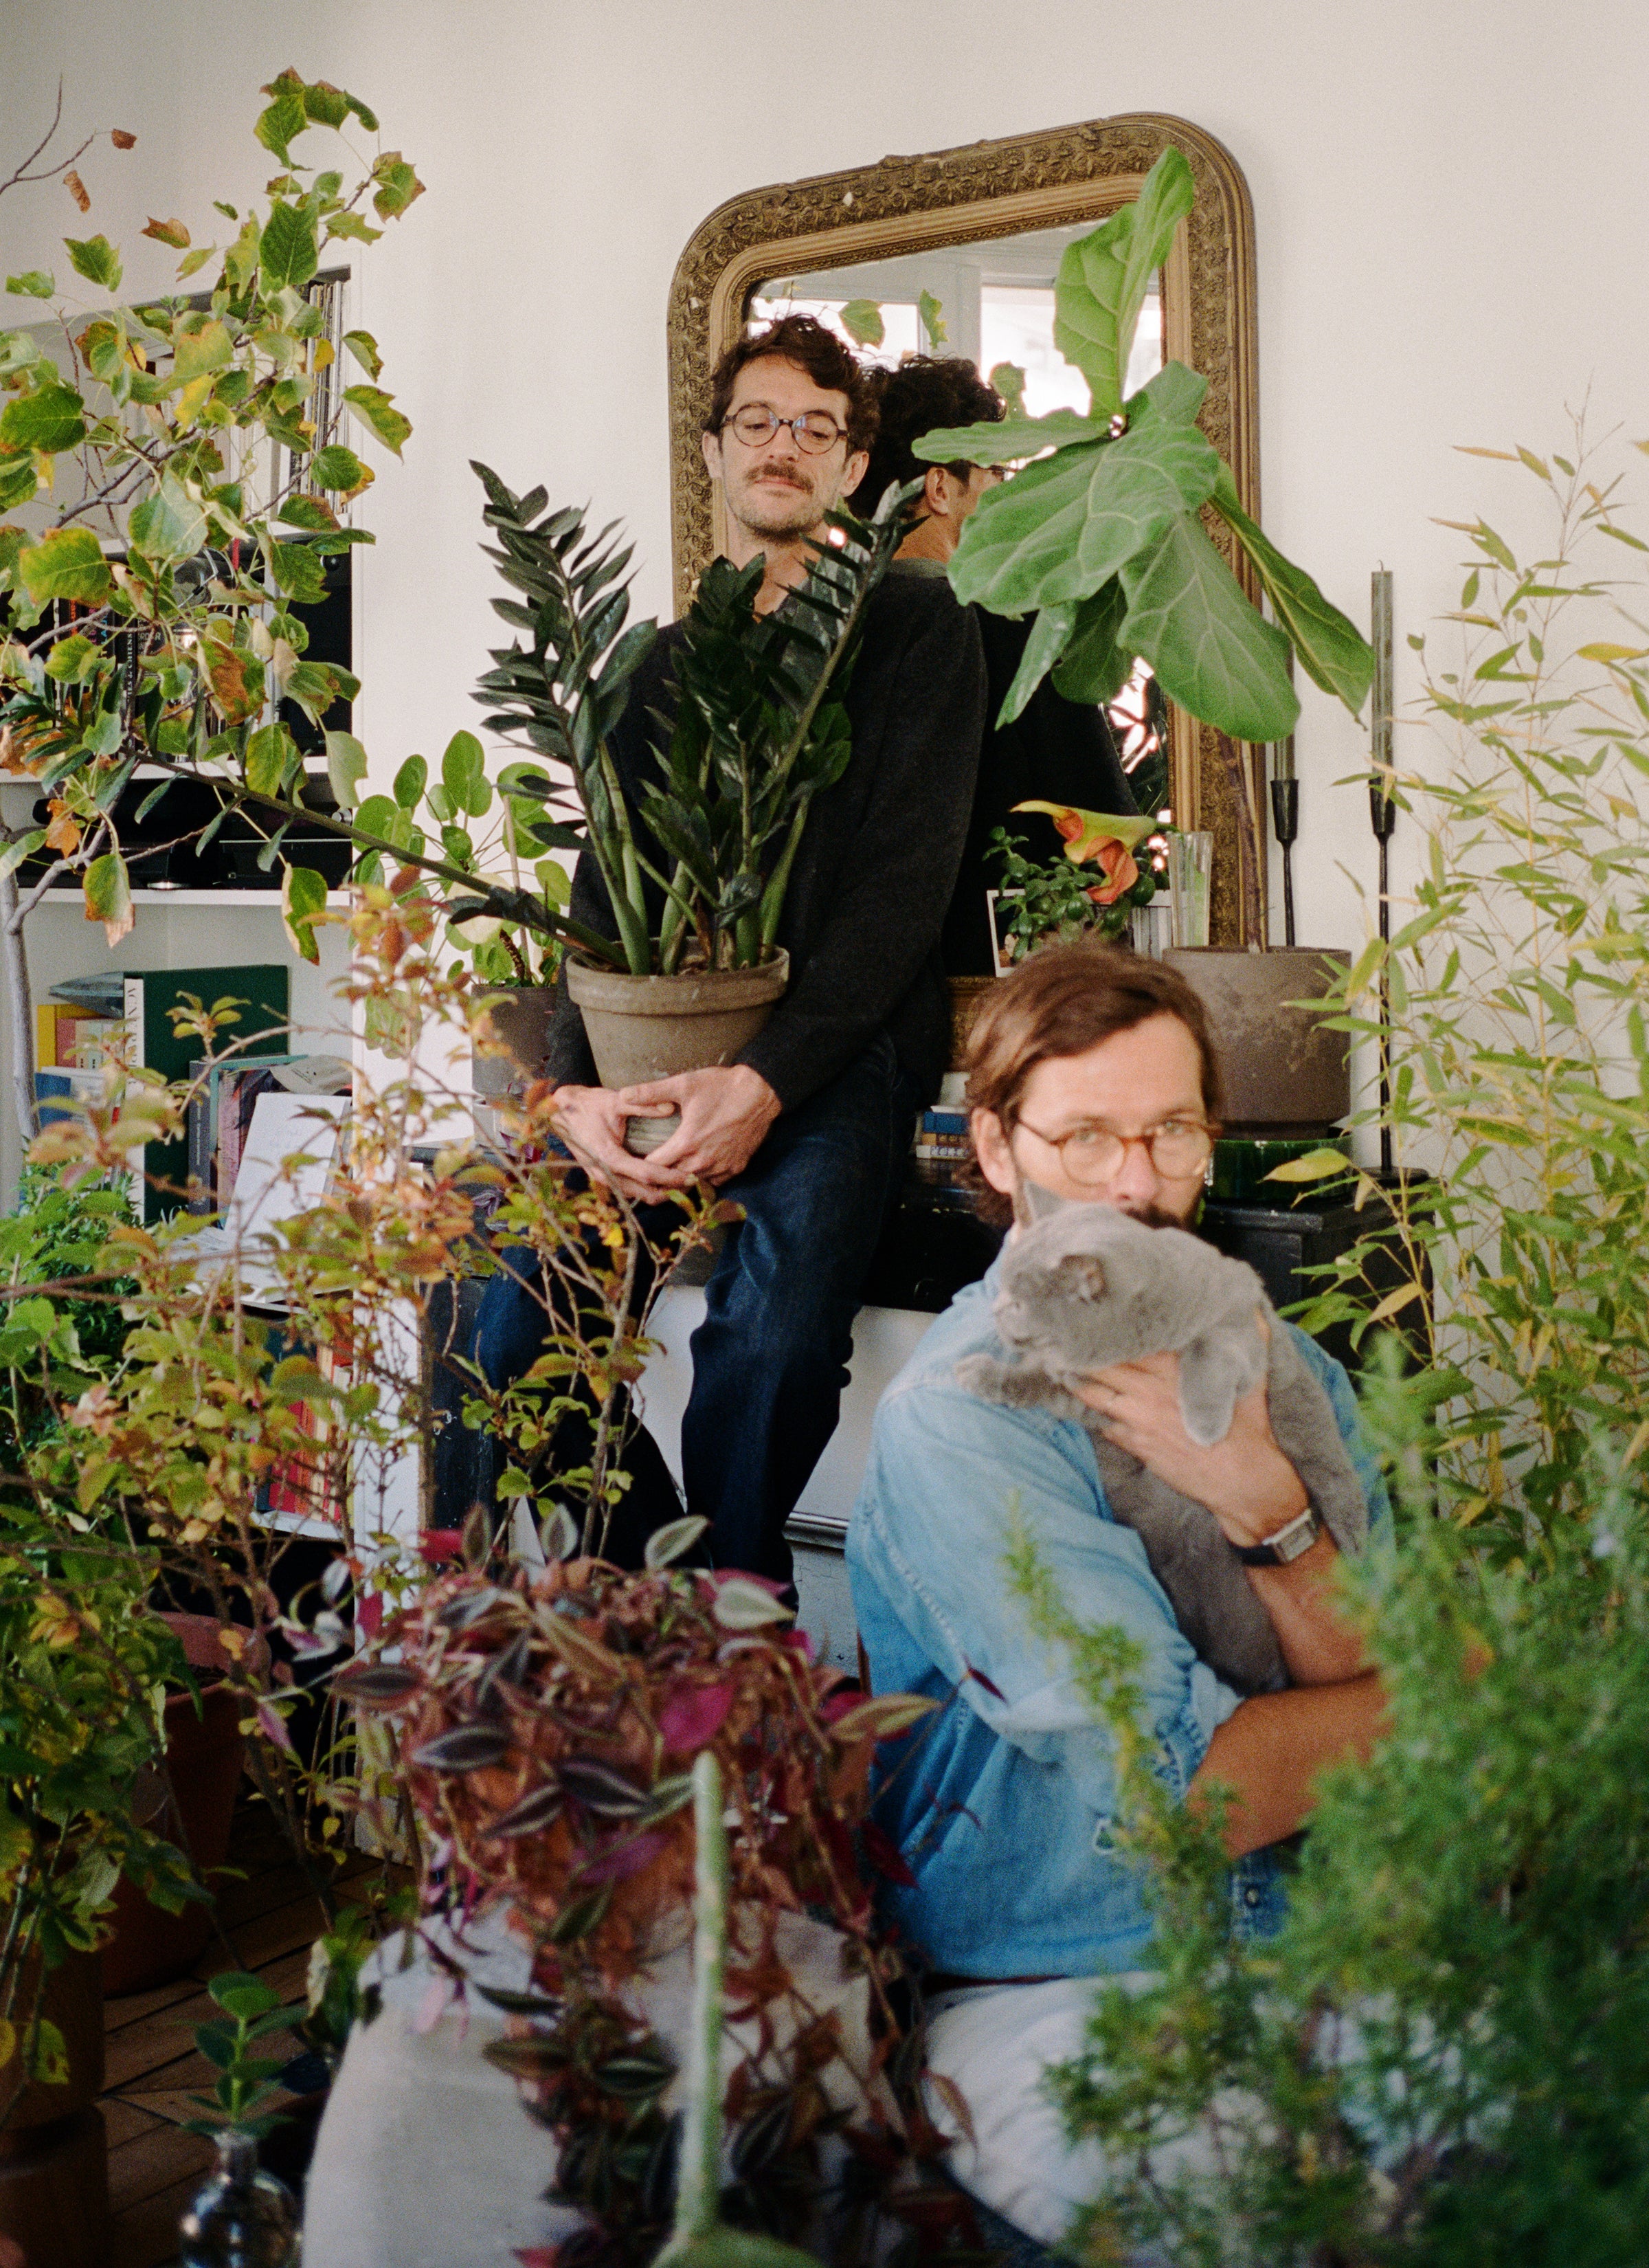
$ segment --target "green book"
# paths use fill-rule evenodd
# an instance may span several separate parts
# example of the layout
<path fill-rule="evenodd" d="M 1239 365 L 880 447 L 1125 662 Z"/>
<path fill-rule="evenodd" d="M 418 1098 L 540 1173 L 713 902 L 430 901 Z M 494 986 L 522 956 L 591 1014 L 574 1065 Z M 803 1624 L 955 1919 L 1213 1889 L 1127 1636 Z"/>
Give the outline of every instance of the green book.
<path fill-rule="evenodd" d="M 283 964 L 240 964 L 150 971 L 124 975 L 123 1016 L 130 1035 L 130 1060 L 171 1081 L 187 1079 L 202 1047 L 198 1034 L 177 1034 L 167 1011 L 182 1005 L 184 994 L 193 995 L 207 1008 L 226 996 L 240 1001 L 240 1021 L 220 1031 L 219 1045 L 237 1045 L 246 1053 L 247 1040 L 261 1040 L 265 1052 L 285 1046 L 289 1026 L 289 970 Z M 141 1208 L 144 1221 L 155 1221 L 183 1207 L 189 1163 L 187 1135 L 172 1143 L 144 1145 L 142 1167 L 146 1177 Z M 155 1187 L 155 1177 L 172 1187 Z"/>

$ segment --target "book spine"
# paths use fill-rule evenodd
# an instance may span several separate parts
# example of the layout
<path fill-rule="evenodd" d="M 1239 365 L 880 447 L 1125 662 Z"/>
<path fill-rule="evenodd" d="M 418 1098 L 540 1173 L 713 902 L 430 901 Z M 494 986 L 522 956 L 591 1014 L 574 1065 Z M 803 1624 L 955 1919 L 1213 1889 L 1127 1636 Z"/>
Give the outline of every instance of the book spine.
<path fill-rule="evenodd" d="M 59 1004 L 48 1000 L 37 1004 L 35 1009 L 35 1062 L 37 1070 L 44 1070 L 56 1064 L 56 1028 Z"/>
<path fill-rule="evenodd" d="M 144 1026 L 145 983 L 143 976 L 125 976 L 122 986 L 122 1018 L 128 1035 L 128 1060 L 133 1068 L 141 1067 L 145 1061 L 146 1036 Z M 146 1179 L 150 1145 L 146 1144 L 132 1152 L 133 1167 L 127 1195 L 140 1223 L 158 1218 L 158 1197 Z"/>
<path fill-rule="evenodd" d="M 190 1064 L 192 1089 L 186 1116 L 188 1148 L 188 1211 L 193 1214 L 208 1214 L 215 1210 L 212 1183 L 212 1150 L 208 1064 L 203 1058 Z"/>

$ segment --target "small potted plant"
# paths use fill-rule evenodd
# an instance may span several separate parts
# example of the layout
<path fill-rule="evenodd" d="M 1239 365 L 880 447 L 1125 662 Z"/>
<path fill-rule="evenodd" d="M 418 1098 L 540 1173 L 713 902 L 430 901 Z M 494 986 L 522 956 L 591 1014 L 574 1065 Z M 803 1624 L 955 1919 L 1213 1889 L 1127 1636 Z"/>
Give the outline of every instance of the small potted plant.
<path fill-rule="evenodd" d="M 988 848 L 1001 873 L 995 925 L 1000 959 L 1011 965 L 1048 942 L 1069 942 L 1085 935 L 1117 939 L 1126 934 L 1134 907 L 1150 904 L 1157 894 L 1156 876 L 1149 865 L 1142 868 L 1133 853 L 1156 824 L 1150 817 L 1096 813 L 1038 800 L 1017 804 L 1012 809 L 1046 814 L 1064 843 L 1064 858 L 1045 865 L 1025 856 L 1004 827 L 994 829 Z"/>

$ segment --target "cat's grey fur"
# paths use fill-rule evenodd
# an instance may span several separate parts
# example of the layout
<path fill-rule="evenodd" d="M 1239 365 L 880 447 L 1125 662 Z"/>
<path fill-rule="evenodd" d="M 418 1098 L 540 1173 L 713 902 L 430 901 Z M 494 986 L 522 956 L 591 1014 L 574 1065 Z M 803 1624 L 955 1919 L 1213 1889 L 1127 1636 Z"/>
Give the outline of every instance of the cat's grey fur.
<path fill-rule="evenodd" d="M 1033 1188 L 1028 1193 L 1034 1220 L 1006 1248 L 994 1316 L 1010 1362 L 975 1355 L 958 1365 L 959 1382 L 983 1398 L 1012 1406 L 1044 1408 L 1088 1427 L 1108 1503 L 1116 1520 L 1136 1530 L 1187 1638 L 1223 1680 L 1245 1695 L 1280 1689 L 1290 1682 L 1269 1616 L 1214 1517 L 1103 1437 L 1099 1417 L 1069 1389 L 1089 1373 L 1167 1351 L 1180 1354 L 1180 1406 L 1189 1435 L 1201 1446 L 1212 1446 L 1228 1432 L 1237 1401 L 1265 1378 L 1272 1432 L 1341 1551 L 1352 1554 L 1366 1541 L 1366 1503 L 1326 1392 L 1270 1308 L 1255 1272 L 1181 1229 L 1148 1227 L 1111 1206 L 1069 1202 Z"/>

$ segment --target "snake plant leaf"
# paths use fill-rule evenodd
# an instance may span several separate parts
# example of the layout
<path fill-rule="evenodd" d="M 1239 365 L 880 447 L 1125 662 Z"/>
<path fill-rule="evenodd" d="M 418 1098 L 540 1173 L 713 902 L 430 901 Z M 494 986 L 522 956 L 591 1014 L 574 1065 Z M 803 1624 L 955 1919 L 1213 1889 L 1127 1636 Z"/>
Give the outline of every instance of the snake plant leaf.
<path fill-rule="evenodd" d="M 1067 701 L 1104 706 L 1115 699 L 1127 680 L 1134 656 L 1119 642 L 1129 600 L 1119 578 L 1113 578 L 1077 605 L 1073 629 L 1054 668 L 1053 681 L 1056 689 Z"/>
<path fill-rule="evenodd" d="M 1020 717 L 1040 683 L 1058 659 L 1072 632 L 1078 608 L 1073 600 L 1042 609 L 1034 619 L 1018 667 L 996 720 L 999 728 Z"/>
<path fill-rule="evenodd" d="M 1374 652 L 1346 616 L 1328 601 L 1311 577 L 1281 555 L 1242 509 L 1229 470 L 1222 465 L 1211 501 L 1256 569 L 1279 622 L 1291 638 L 1303 669 L 1321 689 L 1340 699 L 1354 717 L 1359 713 L 1373 681 Z"/>
<path fill-rule="evenodd" d="M 1213 490 L 1220 460 L 1211 445 L 1193 428 L 1154 418 L 1143 421 L 1116 439 L 1064 447 L 986 495 L 966 525 L 950 568 L 953 586 L 962 603 L 979 601 L 997 613 L 1019 614 L 1087 597 L 1115 576 L 1125 563 L 1154 543 L 1171 522 L 1197 510 Z"/>
<path fill-rule="evenodd" d="M 1177 225 L 1192 210 L 1196 192 L 1189 163 L 1180 151 L 1170 145 L 1152 166 L 1136 202 L 1123 208 L 1064 253 L 1056 284 L 1055 343 L 1088 379 L 1094 416 L 1108 418 L 1123 408 L 1123 387 L 1138 318 L 1153 277 L 1167 256 Z"/>
<path fill-rule="evenodd" d="M 983 468 L 1037 458 L 1049 448 L 1107 439 L 1110 431 L 1110 420 L 1084 416 L 1067 408 L 1037 417 L 1011 416 L 1000 421 L 931 430 L 912 442 L 912 453 L 924 461 L 947 464 L 961 460 Z"/>
<path fill-rule="evenodd" d="M 1263 743 L 1284 739 L 1298 720 L 1299 702 L 1288 674 L 1289 639 L 1256 613 L 1196 519 L 1182 514 L 1168 523 L 1151 546 L 1127 561 L 1121 572 L 1129 603 L 1121 640 L 1150 663 L 1167 696 L 1182 703 L 1192 714 L 1237 739 Z"/>

